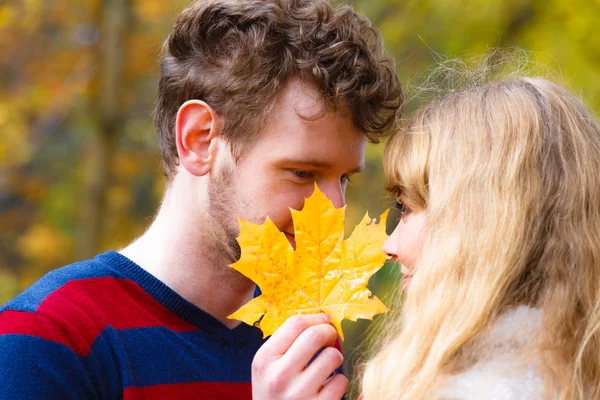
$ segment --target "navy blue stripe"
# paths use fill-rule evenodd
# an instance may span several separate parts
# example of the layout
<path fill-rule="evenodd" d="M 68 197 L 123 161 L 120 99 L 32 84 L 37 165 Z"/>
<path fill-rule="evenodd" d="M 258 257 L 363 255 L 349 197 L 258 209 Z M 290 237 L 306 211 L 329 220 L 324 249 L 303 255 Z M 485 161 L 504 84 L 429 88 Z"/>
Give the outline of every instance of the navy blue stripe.
<path fill-rule="evenodd" d="M 110 388 L 100 382 L 111 383 L 106 379 L 99 380 L 99 373 L 95 366 L 77 355 L 66 346 L 33 336 L 10 334 L 0 335 L 0 397 L 4 400 L 36 400 L 49 398 L 56 399 L 83 399 L 116 398 L 110 395 Z"/>
<path fill-rule="evenodd" d="M 247 337 L 247 344 L 243 347 L 232 346 L 225 341 L 201 331 L 177 333 L 163 327 L 137 328 L 117 331 L 108 327 L 93 345 L 89 356 L 111 354 L 111 356 L 97 359 L 102 368 L 117 368 L 122 371 L 123 387 L 135 386 L 139 387 L 163 384 L 199 382 L 251 382 L 250 366 L 255 353 L 263 342 L 262 337 L 258 335 Z"/>

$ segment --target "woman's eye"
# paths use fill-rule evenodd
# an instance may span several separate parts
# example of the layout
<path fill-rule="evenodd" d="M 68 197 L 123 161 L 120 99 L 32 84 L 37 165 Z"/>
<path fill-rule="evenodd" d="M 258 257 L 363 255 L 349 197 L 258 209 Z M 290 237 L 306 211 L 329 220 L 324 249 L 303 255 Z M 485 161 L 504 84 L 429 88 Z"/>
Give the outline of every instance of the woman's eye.
<path fill-rule="evenodd" d="M 409 207 L 407 207 L 404 203 L 397 201 L 396 200 L 395 205 L 396 209 L 398 209 L 401 216 L 404 216 L 410 214 L 411 211 Z"/>
<path fill-rule="evenodd" d="M 304 179 L 314 178 L 314 172 L 310 171 L 298 170 L 294 170 L 293 172 L 295 176 L 299 178 Z"/>
<path fill-rule="evenodd" d="M 340 178 L 340 182 L 343 184 L 347 184 L 351 183 L 351 180 L 349 176 L 348 176 L 345 175 Z"/>

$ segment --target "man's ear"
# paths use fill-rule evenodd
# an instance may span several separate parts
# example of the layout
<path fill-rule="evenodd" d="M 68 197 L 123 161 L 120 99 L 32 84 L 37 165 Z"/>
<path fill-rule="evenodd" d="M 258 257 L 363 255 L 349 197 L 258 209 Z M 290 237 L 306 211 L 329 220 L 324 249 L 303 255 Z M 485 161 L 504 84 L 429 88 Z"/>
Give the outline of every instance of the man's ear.
<path fill-rule="evenodd" d="M 193 175 L 198 176 L 202 176 L 210 172 L 215 161 L 216 145 L 213 140 L 218 134 L 218 117 L 215 111 L 206 103 L 200 100 L 189 100 L 180 107 L 177 114 L 176 123 L 176 142 L 179 159 L 182 166 Z"/>

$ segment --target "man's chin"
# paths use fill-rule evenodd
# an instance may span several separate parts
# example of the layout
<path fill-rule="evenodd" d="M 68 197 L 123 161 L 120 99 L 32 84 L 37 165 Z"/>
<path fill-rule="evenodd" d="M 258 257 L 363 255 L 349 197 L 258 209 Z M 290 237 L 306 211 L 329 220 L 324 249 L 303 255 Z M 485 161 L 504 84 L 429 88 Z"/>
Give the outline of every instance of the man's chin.
<path fill-rule="evenodd" d="M 241 255 L 241 248 L 236 238 L 234 237 L 232 238 L 230 237 L 228 245 L 231 254 L 233 259 L 233 262 L 237 262 L 240 259 Z"/>

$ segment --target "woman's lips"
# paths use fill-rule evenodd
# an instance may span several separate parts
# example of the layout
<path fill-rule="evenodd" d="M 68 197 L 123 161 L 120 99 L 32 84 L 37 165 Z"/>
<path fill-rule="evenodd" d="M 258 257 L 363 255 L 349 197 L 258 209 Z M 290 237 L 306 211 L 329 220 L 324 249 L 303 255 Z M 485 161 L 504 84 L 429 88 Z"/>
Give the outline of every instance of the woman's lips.
<path fill-rule="evenodd" d="M 403 265 L 401 266 L 402 282 L 402 286 L 404 290 L 406 290 L 410 284 L 412 280 L 413 276 L 408 269 Z"/>
<path fill-rule="evenodd" d="M 404 290 L 407 290 L 410 285 L 411 282 L 413 277 L 412 275 L 406 275 L 402 274 L 402 286 Z"/>

